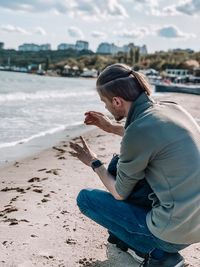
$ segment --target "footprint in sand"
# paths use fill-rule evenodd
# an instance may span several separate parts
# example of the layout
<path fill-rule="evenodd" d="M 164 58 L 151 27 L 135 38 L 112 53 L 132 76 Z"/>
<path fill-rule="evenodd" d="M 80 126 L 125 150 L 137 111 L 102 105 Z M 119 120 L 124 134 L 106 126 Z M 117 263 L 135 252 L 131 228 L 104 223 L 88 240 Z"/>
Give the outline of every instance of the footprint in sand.
<path fill-rule="evenodd" d="M 77 243 L 76 240 L 72 239 L 73 238 L 69 238 L 64 242 L 70 245 L 73 245 Z"/>
<path fill-rule="evenodd" d="M 55 150 L 60 151 L 58 152 L 64 153 L 67 151 L 65 150 L 64 149 L 53 146 L 52 148 Z"/>
<path fill-rule="evenodd" d="M 38 177 L 34 177 L 28 180 L 29 183 L 36 182 L 40 182 L 40 178 Z"/>
<path fill-rule="evenodd" d="M 59 175 L 59 174 L 58 170 L 61 170 L 59 169 L 52 169 L 45 172 L 47 173 L 51 173 L 55 175 Z"/>
<path fill-rule="evenodd" d="M 47 170 L 46 168 L 41 168 L 43 169 L 36 170 L 39 172 Z"/>
<path fill-rule="evenodd" d="M 38 188 L 32 190 L 37 193 L 42 193 L 43 191 L 43 189 L 36 189 Z"/>
<path fill-rule="evenodd" d="M 23 193 L 25 193 L 25 189 L 18 187 L 11 188 L 13 187 L 9 188 L 8 187 L 4 188 L 0 191 L 5 192 L 15 190 L 18 192 Z"/>

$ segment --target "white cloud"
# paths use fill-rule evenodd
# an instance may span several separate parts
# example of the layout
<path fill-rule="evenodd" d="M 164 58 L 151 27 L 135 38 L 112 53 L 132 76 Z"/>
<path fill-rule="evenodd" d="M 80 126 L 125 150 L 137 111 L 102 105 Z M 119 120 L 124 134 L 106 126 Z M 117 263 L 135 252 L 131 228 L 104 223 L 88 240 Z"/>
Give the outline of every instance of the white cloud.
<path fill-rule="evenodd" d="M 180 3 L 175 5 L 166 6 L 162 8 L 159 6 L 150 6 L 150 9 L 149 14 L 153 15 L 154 16 L 175 16 L 183 14 L 190 15 L 198 15 L 196 14 L 200 13 L 200 0 L 183 0 L 178 2 Z"/>
<path fill-rule="evenodd" d="M 36 27 L 34 31 L 35 34 L 36 32 L 36 34 L 45 36 L 46 35 L 46 31 L 41 27 Z"/>
<path fill-rule="evenodd" d="M 175 6 L 174 5 L 172 6 L 168 6 L 161 9 L 157 8 L 158 7 L 154 8 L 155 7 L 151 8 L 150 13 L 151 15 L 156 16 L 173 16 L 180 15 L 180 12 L 177 11 Z"/>
<path fill-rule="evenodd" d="M 105 38 L 106 36 L 107 35 L 103 32 L 95 31 L 94 30 L 91 34 L 92 37 L 97 38 Z"/>
<path fill-rule="evenodd" d="M 194 34 L 186 33 L 184 33 L 177 28 L 176 26 L 172 25 L 167 25 L 157 30 L 157 35 L 161 37 L 172 39 L 179 38 L 188 38 L 193 37 L 194 39 L 195 35 Z"/>
<path fill-rule="evenodd" d="M 153 9 L 157 9 L 159 5 L 159 4 L 158 0 L 135 0 L 133 4 L 135 10 L 146 14 L 151 14 Z"/>
<path fill-rule="evenodd" d="M 182 13 L 189 15 L 194 15 L 200 13 L 200 0 L 189 0 L 185 1 L 182 1 L 181 3 L 176 6 L 176 10 Z"/>
<path fill-rule="evenodd" d="M 82 32 L 79 28 L 75 27 L 69 27 L 68 29 L 68 33 L 71 37 L 76 38 L 83 38 L 84 36 Z"/>
<path fill-rule="evenodd" d="M 131 28 L 135 28 L 130 30 L 127 29 L 120 31 L 117 33 L 116 33 L 119 37 L 128 39 L 132 39 L 141 38 L 151 33 L 149 31 L 147 28 L 141 27 L 134 27 L 134 26 Z"/>
<path fill-rule="evenodd" d="M 135 0 L 135 2 L 137 2 L 142 5 L 145 4 L 151 6 L 158 6 L 158 0 Z"/>
<path fill-rule="evenodd" d="M 14 33 L 18 33 L 26 35 L 30 35 L 31 33 L 20 27 L 18 27 L 11 25 L 1 25 L 1 30 L 5 32 Z"/>
<path fill-rule="evenodd" d="M 128 17 L 128 15 L 126 11 L 126 10 L 122 4 L 121 4 L 116 0 L 109 0 L 105 1 L 108 3 L 108 15 L 118 16 L 127 17 Z"/>
<path fill-rule="evenodd" d="M 82 18 L 100 18 L 105 17 L 103 18 L 114 17 L 128 17 L 127 11 L 123 5 L 117 0 L 75 0 L 71 1 L 65 0 L 54 0 L 56 1 L 48 0 L 36 0 L 32 1 L 28 0 L 14 0 L 10 1 L 6 0 L 0 0 L 0 8 L 4 8 L 9 9 L 13 11 L 35 12 L 43 12 L 50 11 L 54 10 L 56 13 L 69 14 L 73 16 L 81 15 Z"/>

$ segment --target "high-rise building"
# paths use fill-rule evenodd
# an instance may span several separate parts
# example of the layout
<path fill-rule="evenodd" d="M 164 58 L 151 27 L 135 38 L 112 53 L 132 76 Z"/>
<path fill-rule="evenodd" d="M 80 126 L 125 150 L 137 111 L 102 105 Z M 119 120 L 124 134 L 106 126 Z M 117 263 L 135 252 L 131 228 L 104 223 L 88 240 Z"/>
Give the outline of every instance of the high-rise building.
<path fill-rule="evenodd" d="M 73 44 L 62 43 L 58 45 L 57 49 L 60 50 L 74 49 L 75 49 L 75 45 Z"/>
<path fill-rule="evenodd" d="M 75 49 L 79 51 L 84 50 L 88 50 L 89 46 L 89 43 L 86 41 L 78 40 L 77 42 L 76 40 Z"/>
<path fill-rule="evenodd" d="M 32 52 L 44 51 L 51 50 L 51 45 L 49 44 L 45 44 L 39 45 L 31 43 L 29 44 L 23 44 L 18 47 L 19 52 L 20 51 L 24 51 L 25 53 L 25 51 Z"/>
<path fill-rule="evenodd" d="M 97 49 L 97 53 L 102 54 L 112 54 L 112 44 L 106 43 L 108 42 L 102 42 L 104 43 L 100 43 Z"/>
<path fill-rule="evenodd" d="M 20 51 L 24 51 L 23 52 L 27 51 L 29 52 L 36 51 L 34 52 L 40 51 L 40 49 L 39 45 L 31 43 L 29 44 L 24 43 L 26 44 L 23 44 L 18 47 L 19 52 Z"/>
<path fill-rule="evenodd" d="M 0 42 L 0 50 L 4 49 L 4 42 Z"/>
<path fill-rule="evenodd" d="M 147 53 L 147 49 L 146 45 L 142 45 L 144 46 L 139 47 L 140 54 L 142 55 L 146 55 Z"/>
<path fill-rule="evenodd" d="M 40 50 L 42 51 L 46 51 L 51 50 L 51 45 L 47 43 L 48 44 L 44 44 L 40 45 Z"/>
<path fill-rule="evenodd" d="M 127 53 L 129 53 L 132 48 L 139 48 L 140 53 L 143 54 L 147 54 L 147 50 L 146 45 L 141 46 L 143 47 L 136 46 L 132 43 L 126 45 L 120 46 L 116 46 L 113 42 L 112 44 L 104 42 L 102 43 L 100 43 L 97 49 L 97 53 L 102 54 L 116 54 L 120 52 Z"/>

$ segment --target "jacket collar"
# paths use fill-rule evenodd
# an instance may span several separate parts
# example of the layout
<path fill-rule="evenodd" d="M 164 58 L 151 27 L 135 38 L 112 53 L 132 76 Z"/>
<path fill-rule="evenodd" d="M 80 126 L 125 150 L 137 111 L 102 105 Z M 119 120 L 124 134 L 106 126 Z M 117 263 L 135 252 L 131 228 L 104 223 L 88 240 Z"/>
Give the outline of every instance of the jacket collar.
<path fill-rule="evenodd" d="M 130 109 L 128 113 L 127 119 L 125 125 L 125 130 L 129 125 L 129 124 L 135 120 L 138 116 L 140 114 L 147 109 L 152 106 L 156 102 L 153 99 L 144 92 L 133 102 L 132 103 Z"/>

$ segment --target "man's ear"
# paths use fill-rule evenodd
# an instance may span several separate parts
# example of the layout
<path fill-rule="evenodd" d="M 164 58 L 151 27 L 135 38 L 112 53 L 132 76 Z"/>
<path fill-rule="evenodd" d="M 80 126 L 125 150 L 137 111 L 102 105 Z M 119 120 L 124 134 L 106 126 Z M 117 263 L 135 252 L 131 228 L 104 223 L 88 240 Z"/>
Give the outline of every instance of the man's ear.
<path fill-rule="evenodd" d="M 113 106 L 118 108 L 122 106 L 122 99 L 119 97 L 113 97 L 112 101 L 113 105 Z"/>

